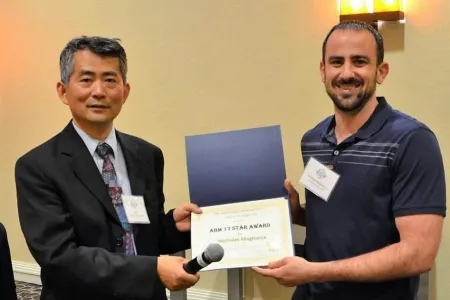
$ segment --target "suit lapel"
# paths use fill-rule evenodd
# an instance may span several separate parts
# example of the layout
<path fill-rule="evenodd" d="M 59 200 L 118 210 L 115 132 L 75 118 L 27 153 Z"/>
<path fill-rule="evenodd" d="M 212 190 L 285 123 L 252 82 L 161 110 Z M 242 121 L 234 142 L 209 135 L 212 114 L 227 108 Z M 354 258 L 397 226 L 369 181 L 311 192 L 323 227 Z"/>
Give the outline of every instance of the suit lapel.
<path fill-rule="evenodd" d="M 139 152 L 139 148 L 135 141 L 131 137 L 124 134 L 116 130 L 116 135 L 117 139 L 121 146 L 127 168 L 128 177 L 130 182 L 131 191 L 132 195 L 140 196 L 144 196 L 145 186 L 145 168 L 143 167 L 145 163 L 140 157 Z M 137 236 L 140 226 L 138 223 L 133 225 L 134 230 L 134 234 Z"/>
<path fill-rule="evenodd" d="M 145 162 L 140 158 L 139 153 L 139 148 L 137 144 L 128 136 L 116 130 L 116 134 L 118 142 L 119 142 L 123 152 L 127 168 L 128 178 L 129 178 L 131 190 L 133 195 L 143 196 L 145 185 L 145 174 L 143 166 Z"/>
<path fill-rule="evenodd" d="M 101 175 L 96 165 L 92 156 L 81 138 L 75 130 L 70 122 L 62 132 L 62 154 L 72 157 L 72 167 L 76 175 L 83 184 L 94 196 L 101 203 L 108 214 L 117 224 L 122 225 L 113 206 L 112 201 Z"/>

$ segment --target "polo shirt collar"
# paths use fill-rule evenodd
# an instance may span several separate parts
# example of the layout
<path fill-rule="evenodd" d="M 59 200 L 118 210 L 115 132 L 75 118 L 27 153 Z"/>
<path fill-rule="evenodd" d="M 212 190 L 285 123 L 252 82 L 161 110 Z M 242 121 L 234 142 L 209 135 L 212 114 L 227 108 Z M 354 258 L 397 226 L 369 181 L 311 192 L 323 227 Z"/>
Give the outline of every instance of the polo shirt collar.
<path fill-rule="evenodd" d="M 384 97 L 377 97 L 378 104 L 374 111 L 368 120 L 364 124 L 352 137 L 354 139 L 358 139 L 362 140 L 367 138 L 371 136 L 377 132 L 382 126 L 387 119 L 391 114 L 393 110 Z M 335 116 L 330 117 L 332 118 L 328 118 L 324 127 L 324 130 L 321 135 L 322 139 L 327 139 L 334 138 L 335 132 L 334 134 L 335 122 Z"/>

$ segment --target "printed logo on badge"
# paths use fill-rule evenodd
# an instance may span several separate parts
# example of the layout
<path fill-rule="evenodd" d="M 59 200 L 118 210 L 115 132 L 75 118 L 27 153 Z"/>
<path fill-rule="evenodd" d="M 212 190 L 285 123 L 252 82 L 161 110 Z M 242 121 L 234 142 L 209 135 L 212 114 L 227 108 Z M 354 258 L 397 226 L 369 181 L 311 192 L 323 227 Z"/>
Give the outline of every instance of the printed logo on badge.
<path fill-rule="evenodd" d="M 132 206 L 135 210 L 136 209 L 138 205 L 135 199 L 136 198 L 132 198 L 130 202 L 131 208 Z"/>
<path fill-rule="evenodd" d="M 318 169 L 316 172 L 316 174 L 319 180 L 320 179 L 325 179 L 327 177 L 326 172 L 326 170 L 324 169 Z"/>

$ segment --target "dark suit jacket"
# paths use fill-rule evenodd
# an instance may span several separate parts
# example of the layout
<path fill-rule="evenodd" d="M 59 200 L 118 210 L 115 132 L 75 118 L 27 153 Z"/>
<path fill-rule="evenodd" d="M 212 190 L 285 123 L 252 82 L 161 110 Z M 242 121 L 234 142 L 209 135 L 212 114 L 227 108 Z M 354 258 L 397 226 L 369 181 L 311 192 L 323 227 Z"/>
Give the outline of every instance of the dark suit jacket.
<path fill-rule="evenodd" d="M 0 300 L 17 300 L 16 290 L 13 272 L 11 259 L 9 246 L 6 231 L 2 223 L 0 223 Z"/>
<path fill-rule="evenodd" d="M 73 299 L 150 299 L 155 300 L 166 299 L 165 290 L 157 274 L 157 256 L 161 254 L 171 254 L 190 247 L 190 233 L 179 233 L 174 223 L 172 210 L 164 214 L 163 176 L 164 162 L 162 151 L 157 147 L 141 139 L 117 131 L 117 138 L 123 150 L 132 192 L 133 195 L 143 195 L 151 224 L 134 225 L 135 240 L 138 256 L 127 256 L 123 254 L 122 228 L 101 175 L 90 153 L 70 122 L 63 131 L 48 141 L 27 153 L 17 161 L 15 172 L 20 224 L 31 253 L 41 267 L 41 277 L 43 286 L 42 299 L 68 300 Z"/>

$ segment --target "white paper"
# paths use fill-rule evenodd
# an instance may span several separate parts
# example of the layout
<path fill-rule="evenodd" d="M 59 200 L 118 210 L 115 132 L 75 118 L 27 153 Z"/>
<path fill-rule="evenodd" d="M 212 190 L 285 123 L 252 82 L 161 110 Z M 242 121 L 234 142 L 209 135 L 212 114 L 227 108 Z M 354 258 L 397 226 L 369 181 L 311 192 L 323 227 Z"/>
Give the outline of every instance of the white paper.
<path fill-rule="evenodd" d="M 131 224 L 148 224 L 150 223 L 143 198 L 142 196 L 122 195 L 122 200 L 128 222 Z"/>
<path fill-rule="evenodd" d="M 210 243 L 219 243 L 224 249 L 224 256 L 222 260 L 211 264 L 202 270 L 208 270 L 257 266 L 265 266 L 271 261 L 294 255 L 294 250 L 292 236 L 291 220 L 289 214 L 288 200 L 281 198 L 270 199 L 221 205 L 202 207 L 203 213 L 199 215 L 192 215 L 191 229 L 192 249 L 192 257 L 200 255 Z"/>
<path fill-rule="evenodd" d="M 307 164 L 303 173 L 299 181 L 299 183 L 303 184 L 306 188 L 317 196 L 321 198 L 327 202 L 331 194 L 339 179 L 339 175 L 328 168 L 317 160 L 315 158 L 311 157 Z"/>

